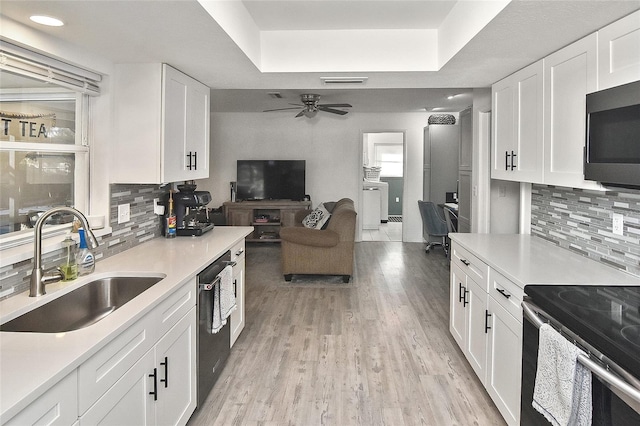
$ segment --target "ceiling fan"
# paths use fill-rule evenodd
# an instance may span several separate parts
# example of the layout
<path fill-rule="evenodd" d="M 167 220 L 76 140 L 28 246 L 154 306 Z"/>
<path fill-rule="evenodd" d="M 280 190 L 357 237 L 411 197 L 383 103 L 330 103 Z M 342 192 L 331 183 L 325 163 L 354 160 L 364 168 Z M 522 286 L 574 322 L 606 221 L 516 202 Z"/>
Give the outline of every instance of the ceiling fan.
<path fill-rule="evenodd" d="M 303 116 L 310 118 L 314 117 L 318 111 L 322 111 L 340 115 L 344 115 L 348 113 L 348 111 L 339 110 L 334 108 L 349 108 L 353 106 L 347 103 L 337 104 L 319 104 L 320 99 L 320 95 L 316 94 L 302 94 L 301 99 L 302 105 L 290 103 L 290 105 L 296 105 L 296 107 L 281 108 L 265 110 L 263 112 L 297 109 L 302 106 L 302 110 L 295 116 L 297 118 Z"/>

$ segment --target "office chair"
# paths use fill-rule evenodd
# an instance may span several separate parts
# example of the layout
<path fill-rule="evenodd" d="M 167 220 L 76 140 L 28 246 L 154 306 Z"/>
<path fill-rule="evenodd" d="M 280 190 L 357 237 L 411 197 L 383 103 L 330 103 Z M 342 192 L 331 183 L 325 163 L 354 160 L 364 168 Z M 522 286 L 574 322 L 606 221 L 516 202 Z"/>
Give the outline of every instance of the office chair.
<path fill-rule="evenodd" d="M 445 254 L 448 254 L 448 246 L 446 240 L 448 233 L 447 224 L 437 212 L 437 208 L 433 202 L 418 200 L 418 204 L 423 224 L 423 237 L 427 243 L 425 250 L 428 254 L 432 247 L 439 245 L 443 247 Z M 433 237 L 441 239 L 441 241 L 430 241 Z"/>
<path fill-rule="evenodd" d="M 453 233 L 457 232 L 457 228 L 458 218 L 456 214 L 450 209 L 446 207 L 443 208 L 448 231 L 449 233 Z"/>

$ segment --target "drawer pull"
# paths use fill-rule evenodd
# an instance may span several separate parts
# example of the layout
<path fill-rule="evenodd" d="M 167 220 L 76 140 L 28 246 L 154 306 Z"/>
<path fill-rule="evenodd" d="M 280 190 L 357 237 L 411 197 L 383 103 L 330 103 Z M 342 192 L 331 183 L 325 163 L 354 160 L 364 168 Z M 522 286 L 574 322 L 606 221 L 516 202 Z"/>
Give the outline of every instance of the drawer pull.
<path fill-rule="evenodd" d="M 164 366 L 164 379 L 160 379 L 160 382 L 164 383 L 164 387 L 167 388 L 168 388 L 168 357 L 165 357 L 163 362 L 160 363 L 161 366 Z"/>
<path fill-rule="evenodd" d="M 508 299 L 512 296 L 505 291 L 505 290 L 498 288 L 495 289 L 503 296 Z"/>
<path fill-rule="evenodd" d="M 489 318 L 493 315 L 491 314 L 490 314 L 488 310 L 485 310 L 485 333 L 486 335 L 491 328 L 489 325 Z"/>
<path fill-rule="evenodd" d="M 149 392 L 149 395 L 153 395 L 154 397 L 154 401 L 157 401 L 158 394 L 157 381 L 157 368 L 154 368 L 153 370 L 153 374 L 148 374 L 150 375 L 148 376 L 153 378 L 153 391 Z"/>
<path fill-rule="evenodd" d="M 244 249 L 240 249 L 234 254 L 237 256 L 239 256 L 243 254 L 244 253 Z"/>
<path fill-rule="evenodd" d="M 464 265 L 469 266 L 470 264 L 470 262 L 468 260 L 464 259 L 461 258 L 460 260 Z"/>

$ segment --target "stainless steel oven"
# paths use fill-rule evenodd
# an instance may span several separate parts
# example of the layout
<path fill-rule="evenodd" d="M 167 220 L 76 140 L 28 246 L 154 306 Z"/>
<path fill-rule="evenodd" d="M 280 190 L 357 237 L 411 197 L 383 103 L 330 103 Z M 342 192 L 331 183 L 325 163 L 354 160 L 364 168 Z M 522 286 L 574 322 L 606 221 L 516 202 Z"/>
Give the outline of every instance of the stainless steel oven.
<path fill-rule="evenodd" d="M 548 322 L 568 340 L 582 349 L 587 355 L 578 355 L 578 360 L 592 372 L 592 425 L 608 426 L 640 425 L 640 287 L 584 286 L 556 286 L 532 285 L 525 287 L 526 296 L 522 303 L 524 319 L 523 324 L 523 344 L 521 414 L 521 425 L 542 425 L 550 423 L 532 407 L 537 362 L 539 326 Z"/>

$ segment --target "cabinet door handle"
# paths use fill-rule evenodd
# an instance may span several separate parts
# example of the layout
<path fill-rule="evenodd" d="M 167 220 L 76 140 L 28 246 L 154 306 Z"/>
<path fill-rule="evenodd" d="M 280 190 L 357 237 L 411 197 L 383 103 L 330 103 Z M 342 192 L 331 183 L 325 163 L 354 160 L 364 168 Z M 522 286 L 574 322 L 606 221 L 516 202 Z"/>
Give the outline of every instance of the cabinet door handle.
<path fill-rule="evenodd" d="M 461 281 L 459 284 L 459 302 L 463 302 L 464 299 L 463 286 Z"/>
<path fill-rule="evenodd" d="M 490 314 L 488 310 L 485 310 L 485 334 L 488 334 L 488 330 L 492 329 L 491 328 L 489 325 L 489 318 L 493 315 L 491 314 Z"/>
<path fill-rule="evenodd" d="M 467 307 L 465 306 L 470 302 L 467 299 L 467 295 L 469 292 L 469 290 L 465 288 L 464 293 L 463 307 Z"/>
<path fill-rule="evenodd" d="M 161 366 L 164 366 L 164 379 L 160 379 L 160 383 L 164 383 L 164 387 L 167 388 L 168 386 L 168 357 L 165 357 L 163 362 L 160 363 Z"/>
<path fill-rule="evenodd" d="M 193 169 L 196 170 L 197 170 L 197 151 L 193 153 L 194 163 Z"/>
<path fill-rule="evenodd" d="M 515 151 L 511 151 L 511 170 L 514 170 L 516 167 L 516 165 L 514 165 L 514 160 L 517 155 L 513 152 Z"/>
<path fill-rule="evenodd" d="M 149 395 L 153 395 L 154 397 L 154 401 L 157 401 L 157 397 L 158 395 L 157 390 L 158 392 L 157 385 L 157 368 L 154 368 L 153 370 L 153 374 L 148 374 L 150 375 L 148 376 L 153 378 L 153 391 L 149 392 Z"/>
<path fill-rule="evenodd" d="M 234 297 L 237 297 L 237 279 L 233 281 L 234 295 Z"/>
<path fill-rule="evenodd" d="M 505 291 L 505 290 L 498 288 L 495 289 L 503 296 L 508 299 L 512 296 Z"/>
<path fill-rule="evenodd" d="M 509 159 L 510 155 L 507 150 L 506 152 L 505 150 L 505 170 L 509 170 Z"/>
<path fill-rule="evenodd" d="M 464 265 L 469 266 L 470 264 L 470 262 L 468 260 L 464 259 L 460 259 L 460 260 Z"/>
<path fill-rule="evenodd" d="M 187 167 L 188 170 L 191 170 L 192 166 L 192 155 L 190 151 L 186 156 L 189 159 Z"/>

